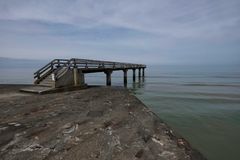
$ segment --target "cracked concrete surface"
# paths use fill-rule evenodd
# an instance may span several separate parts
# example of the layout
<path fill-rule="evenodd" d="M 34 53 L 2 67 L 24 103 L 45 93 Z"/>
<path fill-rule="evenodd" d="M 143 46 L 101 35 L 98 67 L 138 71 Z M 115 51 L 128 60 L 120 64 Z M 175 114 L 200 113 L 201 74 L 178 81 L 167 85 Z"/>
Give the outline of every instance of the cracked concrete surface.
<path fill-rule="evenodd" d="M 5 85 L 0 87 L 0 156 L 2 160 L 16 160 L 20 159 L 29 160 L 64 160 L 88 160 L 92 159 L 111 160 L 120 160 L 135 159 L 154 160 L 158 159 L 163 160 L 176 160 L 205 159 L 199 152 L 191 148 L 188 142 L 181 137 L 177 137 L 173 131 L 132 94 L 128 90 L 120 88 L 100 87 L 92 88 L 76 91 L 58 93 L 43 95 L 39 95 L 19 93 L 18 90 L 22 86 L 9 86 Z"/>

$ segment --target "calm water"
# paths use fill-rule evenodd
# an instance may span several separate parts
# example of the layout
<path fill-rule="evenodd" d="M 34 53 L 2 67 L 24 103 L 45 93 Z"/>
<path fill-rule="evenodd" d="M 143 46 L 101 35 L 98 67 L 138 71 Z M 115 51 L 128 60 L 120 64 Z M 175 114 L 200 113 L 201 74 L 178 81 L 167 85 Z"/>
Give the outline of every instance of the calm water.
<path fill-rule="evenodd" d="M 149 66 L 146 71 L 146 75 L 145 79 L 133 84 L 131 78 L 132 72 L 128 71 L 129 79 L 128 87 L 132 89 L 141 100 L 146 104 L 167 123 L 190 142 L 192 146 L 196 148 L 201 152 L 210 160 L 240 160 L 240 71 L 238 67 L 211 67 L 177 66 Z M 32 73 L 37 69 L 0 69 L 0 83 L 32 83 Z M 89 84 L 105 85 L 104 74 L 90 74 L 86 76 L 86 82 Z M 113 72 L 112 85 L 122 85 L 122 72 Z"/>

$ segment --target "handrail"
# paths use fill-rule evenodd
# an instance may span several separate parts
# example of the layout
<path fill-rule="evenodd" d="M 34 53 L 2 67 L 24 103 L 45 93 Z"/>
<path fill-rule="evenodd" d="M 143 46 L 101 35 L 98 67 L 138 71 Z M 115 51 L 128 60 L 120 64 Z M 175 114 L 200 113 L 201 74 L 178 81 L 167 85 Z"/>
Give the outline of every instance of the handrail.
<path fill-rule="evenodd" d="M 55 59 L 53 60 L 47 64 L 43 67 L 36 71 L 34 74 L 35 75 L 34 78 L 38 77 L 38 78 L 42 76 L 40 75 L 50 69 L 51 70 L 55 69 L 54 68 L 54 65 L 58 64 L 56 65 L 60 66 L 58 65 L 63 64 L 67 61 L 70 61 L 66 59 Z"/>
<path fill-rule="evenodd" d="M 56 59 L 53 60 L 47 64 L 43 67 L 36 71 L 34 74 L 37 74 L 38 73 L 49 65 L 53 63 L 52 62 L 56 61 L 54 60 Z"/>

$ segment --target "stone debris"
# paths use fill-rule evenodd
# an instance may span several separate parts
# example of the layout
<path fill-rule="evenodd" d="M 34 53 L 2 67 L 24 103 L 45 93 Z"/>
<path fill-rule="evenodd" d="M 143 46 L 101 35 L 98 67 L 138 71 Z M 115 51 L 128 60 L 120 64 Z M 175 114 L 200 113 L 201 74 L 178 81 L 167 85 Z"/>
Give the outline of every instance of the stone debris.
<path fill-rule="evenodd" d="M 68 129 L 72 127 L 72 124 L 70 123 L 65 124 L 62 128 L 64 129 Z"/>
<path fill-rule="evenodd" d="M 108 100 L 103 103 L 106 105 L 111 106 L 112 104 L 113 103 L 109 100 Z"/>
<path fill-rule="evenodd" d="M 9 128 L 7 126 L 5 127 L 0 127 L 0 133 L 5 130 Z"/>
<path fill-rule="evenodd" d="M 18 127 L 22 125 L 19 123 L 11 122 L 13 123 L 9 123 L 7 124 L 13 126 Z"/>
<path fill-rule="evenodd" d="M 143 155 L 144 151 L 145 150 L 141 149 L 136 153 L 135 157 L 137 158 L 141 158 Z"/>
<path fill-rule="evenodd" d="M 164 150 L 161 154 L 157 154 L 160 156 L 158 157 L 162 157 L 170 159 L 177 159 L 177 158 L 173 152 L 165 151 Z"/>
<path fill-rule="evenodd" d="M 76 127 L 75 129 L 75 126 L 72 126 L 72 127 L 64 130 L 63 133 L 64 134 L 69 134 L 75 131 Z"/>
<path fill-rule="evenodd" d="M 39 144 L 35 143 L 33 144 L 32 144 L 29 146 L 21 150 L 24 152 L 25 151 L 30 151 L 39 150 L 43 148 L 44 147 Z"/>
<path fill-rule="evenodd" d="M 23 135 L 26 133 L 24 132 L 22 133 L 16 133 L 13 138 L 9 143 L 5 145 L 1 148 L 1 152 L 5 151 L 6 150 L 10 147 L 14 145 L 19 142 L 22 138 L 22 134 Z"/>
<path fill-rule="evenodd" d="M 162 142 L 154 137 L 151 138 L 153 142 L 160 144 L 162 147 L 164 144 Z"/>

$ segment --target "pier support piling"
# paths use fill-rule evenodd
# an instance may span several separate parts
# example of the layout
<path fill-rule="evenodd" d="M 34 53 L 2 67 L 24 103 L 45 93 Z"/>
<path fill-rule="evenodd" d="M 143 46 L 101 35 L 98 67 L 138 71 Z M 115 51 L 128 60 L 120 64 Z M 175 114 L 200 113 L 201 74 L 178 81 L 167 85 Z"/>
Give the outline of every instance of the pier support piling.
<path fill-rule="evenodd" d="M 111 77 L 112 71 L 106 71 L 104 72 L 106 75 L 106 84 L 107 86 L 111 86 Z"/>
<path fill-rule="evenodd" d="M 78 69 L 76 68 L 74 68 L 73 71 L 74 85 L 75 86 L 79 86 L 80 82 L 80 77 L 79 76 Z"/>
<path fill-rule="evenodd" d="M 141 68 L 139 68 L 138 72 L 138 76 L 140 79 L 141 75 Z"/>
<path fill-rule="evenodd" d="M 136 69 L 133 69 L 133 82 L 137 81 L 136 80 Z"/>
<path fill-rule="evenodd" d="M 83 85 L 85 85 L 85 76 L 83 72 L 82 74 L 82 70 L 78 70 L 80 79 L 80 83 L 81 87 Z"/>
<path fill-rule="evenodd" d="M 145 77 L 145 68 L 142 68 L 142 77 Z"/>
<path fill-rule="evenodd" d="M 127 71 L 129 70 L 125 69 L 123 70 L 124 76 L 124 85 L 126 88 L 127 84 Z"/>
<path fill-rule="evenodd" d="M 83 85 L 85 84 L 85 80 L 84 75 L 82 72 L 82 70 L 77 69 L 79 68 L 75 68 L 74 67 L 73 72 L 74 86 L 78 86 Z"/>

